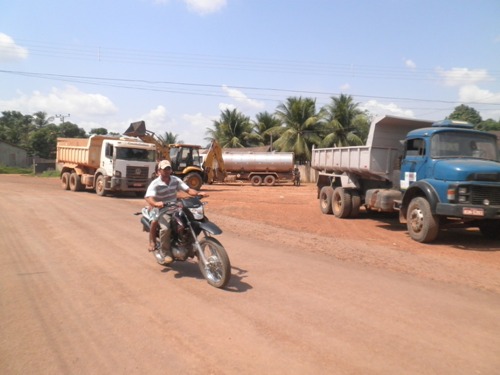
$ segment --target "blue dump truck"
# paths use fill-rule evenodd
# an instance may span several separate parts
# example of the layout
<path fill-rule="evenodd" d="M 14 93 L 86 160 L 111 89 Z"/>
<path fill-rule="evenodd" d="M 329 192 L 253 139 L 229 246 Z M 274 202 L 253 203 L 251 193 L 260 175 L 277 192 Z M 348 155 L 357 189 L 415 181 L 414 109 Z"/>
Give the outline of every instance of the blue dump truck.
<path fill-rule="evenodd" d="M 477 227 L 486 238 L 500 239 L 500 163 L 497 137 L 493 134 L 474 130 L 472 125 L 464 122 L 445 120 L 437 122 L 388 116 L 384 116 L 375 119 L 371 124 L 366 146 L 321 148 L 313 149 L 311 165 L 318 173 L 317 186 L 321 212 L 325 214 L 333 214 L 339 218 L 354 218 L 358 216 L 361 208 L 382 212 L 399 212 L 399 221 L 406 226 L 412 239 L 419 242 L 432 242 L 438 237 L 441 227 Z"/>

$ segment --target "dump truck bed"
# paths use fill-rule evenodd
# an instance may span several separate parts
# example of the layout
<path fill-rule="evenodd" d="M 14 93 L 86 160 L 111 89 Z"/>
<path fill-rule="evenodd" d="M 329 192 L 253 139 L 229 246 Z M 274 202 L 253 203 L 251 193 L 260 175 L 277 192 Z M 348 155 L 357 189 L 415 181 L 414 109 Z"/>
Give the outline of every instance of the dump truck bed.
<path fill-rule="evenodd" d="M 361 146 L 320 148 L 312 150 L 311 166 L 316 170 L 327 173 L 343 174 L 347 172 L 356 174 L 365 178 L 382 179 L 392 180 L 392 176 L 395 169 L 399 168 L 399 158 L 402 154 L 403 150 L 402 140 L 404 140 L 408 132 L 419 128 L 431 126 L 434 121 L 426 121 L 389 116 L 384 116 L 374 120 L 371 124 L 366 146 Z"/>
<path fill-rule="evenodd" d="M 57 143 L 57 162 L 60 163 L 75 164 L 82 165 L 94 168 L 99 168 L 102 143 L 106 139 L 117 139 L 113 137 L 97 136 L 93 136 L 89 138 L 58 138 Z"/>

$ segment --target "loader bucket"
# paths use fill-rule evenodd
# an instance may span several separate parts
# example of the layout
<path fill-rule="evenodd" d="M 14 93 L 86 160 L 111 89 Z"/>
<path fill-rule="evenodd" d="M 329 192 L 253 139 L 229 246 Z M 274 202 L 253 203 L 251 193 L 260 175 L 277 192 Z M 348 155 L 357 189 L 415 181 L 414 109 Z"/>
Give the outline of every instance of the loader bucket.
<path fill-rule="evenodd" d="M 129 128 L 124 132 L 124 135 L 134 137 L 140 137 L 146 135 L 146 129 L 145 122 L 143 121 L 137 121 L 139 122 L 134 122 L 130 124 Z"/>

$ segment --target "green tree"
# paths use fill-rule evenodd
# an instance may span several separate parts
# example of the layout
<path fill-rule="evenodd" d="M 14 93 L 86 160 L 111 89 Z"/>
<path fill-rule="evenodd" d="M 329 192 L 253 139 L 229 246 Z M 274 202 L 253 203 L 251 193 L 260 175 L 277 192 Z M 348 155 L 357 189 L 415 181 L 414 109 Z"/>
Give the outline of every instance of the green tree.
<path fill-rule="evenodd" d="M 105 128 L 102 127 L 98 128 L 93 128 L 91 129 L 89 134 L 92 135 L 108 135 L 108 130 Z"/>
<path fill-rule="evenodd" d="M 466 121 L 476 126 L 478 125 L 483 121 L 478 111 L 473 108 L 463 104 L 456 107 L 452 113 L 447 117 L 452 120 L 457 120 Z"/>
<path fill-rule="evenodd" d="M 29 133 L 35 128 L 32 124 L 32 116 L 28 115 L 24 115 L 20 112 L 16 111 L 3 111 L 0 120 L 0 140 L 7 142 L 22 148 L 28 148 L 28 143 Z"/>
<path fill-rule="evenodd" d="M 179 140 L 179 138 L 178 134 L 174 134 L 173 132 L 166 131 L 163 136 L 158 136 L 159 140 L 166 146 L 170 144 L 180 144 L 185 143 L 181 140 Z"/>
<path fill-rule="evenodd" d="M 73 138 L 83 138 L 87 137 L 85 130 L 70 122 L 65 122 L 59 125 L 59 135 L 60 137 Z"/>
<path fill-rule="evenodd" d="M 256 134 L 260 135 L 263 144 L 268 145 L 272 143 L 274 139 L 272 133 L 269 132 L 270 129 L 278 127 L 281 125 L 279 120 L 274 115 L 266 111 L 256 114 L 256 119 L 253 123 L 253 129 Z"/>
<path fill-rule="evenodd" d="M 213 121 L 213 128 L 207 128 L 207 140 L 215 139 L 224 148 L 238 148 L 255 146 L 261 144 L 261 137 L 253 131 L 253 127 L 249 117 L 234 109 L 232 110 L 227 109 L 221 112 L 220 119 Z"/>
<path fill-rule="evenodd" d="M 47 117 L 47 113 L 42 111 L 38 111 L 40 112 L 35 112 L 32 116 L 32 124 L 34 125 L 35 129 L 39 129 L 44 127 L 50 124 L 53 119 L 53 117 Z"/>
<path fill-rule="evenodd" d="M 324 121 L 322 147 L 330 147 L 334 146 L 341 147 L 357 145 L 361 145 L 365 143 L 359 130 L 366 128 L 366 124 L 368 120 L 367 116 L 358 108 L 359 104 L 354 102 L 353 98 L 349 95 L 340 94 L 340 97 L 331 97 L 332 102 L 321 109 L 321 114 Z"/>
<path fill-rule="evenodd" d="M 477 129 L 485 131 L 500 131 L 500 121 L 496 121 L 492 119 L 488 119 L 483 121 L 477 126 Z"/>
<path fill-rule="evenodd" d="M 39 157 L 48 159 L 51 158 L 55 158 L 56 147 L 59 130 L 58 126 L 54 124 L 49 124 L 30 133 L 28 147 L 28 149 L 32 155 L 35 155 Z"/>
<path fill-rule="evenodd" d="M 283 126 L 279 126 L 268 130 L 269 133 L 280 136 L 273 144 L 274 148 L 280 151 L 289 152 L 294 152 L 296 160 L 305 161 L 310 160 L 311 154 L 310 148 L 314 144 L 318 144 L 321 140 L 318 134 L 319 130 L 320 118 L 316 110 L 316 103 L 314 98 L 290 97 L 285 102 L 278 105 L 275 115 Z"/>

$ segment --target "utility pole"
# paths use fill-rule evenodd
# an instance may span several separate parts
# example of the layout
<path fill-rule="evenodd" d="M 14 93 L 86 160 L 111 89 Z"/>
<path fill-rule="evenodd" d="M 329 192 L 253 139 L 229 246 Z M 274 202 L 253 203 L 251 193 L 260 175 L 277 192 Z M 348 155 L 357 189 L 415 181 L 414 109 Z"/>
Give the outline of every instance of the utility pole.
<path fill-rule="evenodd" d="M 66 117 L 70 117 L 70 114 L 56 114 L 55 116 L 56 118 L 60 118 L 61 119 L 61 123 L 64 123 Z"/>

